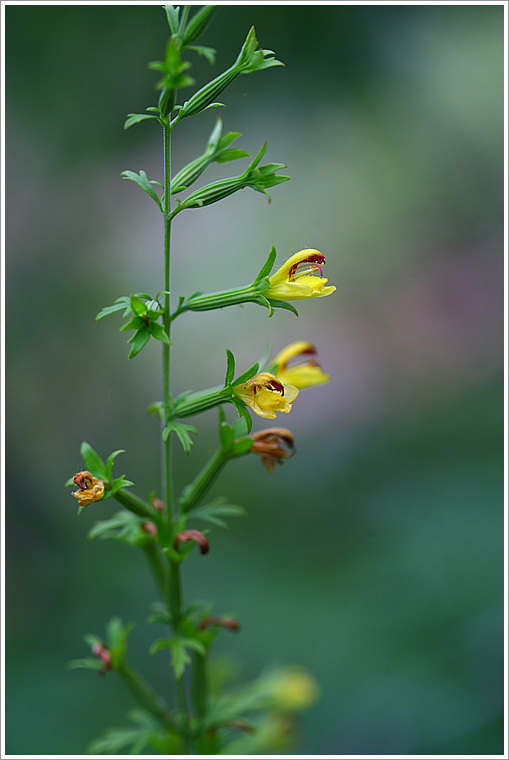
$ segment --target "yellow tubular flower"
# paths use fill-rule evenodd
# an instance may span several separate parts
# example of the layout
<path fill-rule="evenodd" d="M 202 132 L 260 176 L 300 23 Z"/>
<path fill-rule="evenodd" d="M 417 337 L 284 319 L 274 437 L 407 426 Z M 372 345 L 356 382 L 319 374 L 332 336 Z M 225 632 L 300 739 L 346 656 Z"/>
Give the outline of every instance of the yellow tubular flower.
<path fill-rule="evenodd" d="M 256 414 L 265 418 L 276 418 L 276 412 L 291 412 L 291 403 L 297 396 L 299 392 L 297 388 L 292 385 L 285 385 L 272 374 L 267 371 L 256 375 L 244 383 L 233 387 L 233 391 L 238 398 L 253 409 Z"/>
<path fill-rule="evenodd" d="M 263 296 L 270 300 L 294 300 L 312 297 L 321 297 L 329 295 L 337 289 L 333 286 L 325 286 L 328 280 L 322 276 L 316 276 L 317 271 L 322 275 L 322 267 L 325 263 L 325 256 L 315 249 L 305 249 L 294 255 L 273 275 L 269 279 L 269 288 L 263 291 Z"/>
<path fill-rule="evenodd" d="M 275 357 L 272 363 L 276 365 L 274 372 L 277 378 L 284 384 L 291 384 L 300 389 L 328 382 L 330 378 L 329 374 L 324 373 L 319 363 L 313 358 L 304 359 L 303 355 L 316 355 L 316 349 L 312 344 L 306 341 L 296 341 L 285 348 Z M 298 357 L 301 360 L 291 365 L 288 364 L 291 360 Z"/>
<path fill-rule="evenodd" d="M 80 471 L 73 476 L 73 482 L 79 487 L 78 491 L 72 493 L 73 496 L 78 499 L 78 504 L 82 507 L 99 500 L 103 497 L 105 488 L 103 481 L 100 480 L 91 475 L 90 471 Z"/>

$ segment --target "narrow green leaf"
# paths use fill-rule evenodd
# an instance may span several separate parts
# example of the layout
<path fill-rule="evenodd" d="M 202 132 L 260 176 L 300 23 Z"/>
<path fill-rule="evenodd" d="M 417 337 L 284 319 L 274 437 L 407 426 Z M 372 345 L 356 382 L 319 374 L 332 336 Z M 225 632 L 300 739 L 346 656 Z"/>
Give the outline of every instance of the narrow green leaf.
<path fill-rule="evenodd" d="M 250 157 L 251 154 L 247 151 L 237 148 L 233 148 L 225 150 L 218 154 L 215 160 L 218 163 L 225 163 L 231 161 L 240 159 Z"/>
<path fill-rule="evenodd" d="M 118 455 L 125 452 L 125 450 L 117 450 L 110 454 L 106 461 L 106 465 L 105 468 L 107 476 L 108 481 L 112 480 L 111 479 L 112 472 L 114 460 Z"/>
<path fill-rule="evenodd" d="M 206 58 L 210 65 L 214 65 L 216 57 L 216 50 L 210 47 L 199 45 L 186 45 L 187 49 L 192 50 L 197 53 L 201 56 Z"/>
<path fill-rule="evenodd" d="M 269 311 L 268 318 L 272 317 L 274 313 L 275 313 L 273 304 L 265 297 L 261 294 L 259 294 L 256 300 L 258 304 L 265 307 L 269 309 Z"/>
<path fill-rule="evenodd" d="M 290 311 L 297 316 L 299 316 L 297 309 L 291 303 L 281 300 L 265 299 L 268 300 L 272 308 L 281 308 Z"/>
<path fill-rule="evenodd" d="M 158 340 L 159 340 L 167 345 L 171 345 L 171 343 L 166 332 L 165 331 L 163 325 L 157 322 L 151 322 L 149 329 L 151 335 Z"/>
<path fill-rule="evenodd" d="M 260 270 L 254 281 L 256 283 L 268 276 L 274 264 L 277 255 L 276 250 L 273 245 L 264 264 Z"/>
<path fill-rule="evenodd" d="M 167 5 L 163 5 L 170 30 L 173 35 L 177 34 L 179 30 L 179 6 Z"/>
<path fill-rule="evenodd" d="M 128 341 L 133 344 L 128 357 L 130 359 L 135 357 L 144 347 L 149 340 L 150 336 L 150 333 L 147 327 L 143 326 L 145 327 L 139 329 Z"/>
<path fill-rule="evenodd" d="M 97 321 L 105 316 L 121 310 L 125 309 L 124 318 L 130 311 L 130 306 L 129 299 L 126 298 L 126 301 L 122 301 L 121 303 L 116 302 L 116 303 L 110 306 L 102 308 L 95 318 L 95 321 Z"/>
<path fill-rule="evenodd" d="M 250 433 L 252 426 L 252 420 L 247 408 L 240 399 L 234 399 L 233 403 L 235 406 L 239 416 L 245 420 L 246 425 L 248 433 Z"/>
<path fill-rule="evenodd" d="M 111 481 L 110 486 L 111 486 L 111 490 L 107 492 L 104 498 L 113 497 L 118 490 L 129 487 L 135 484 L 132 481 L 125 479 L 123 475 Z"/>
<path fill-rule="evenodd" d="M 159 117 L 148 114 L 130 113 L 132 114 L 128 114 L 128 117 L 124 125 L 124 129 L 128 129 L 135 124 L 148 119 L 154 120 L 155 119 L 159 121 Z"/>
<path fill-rule="evenodd" d="M 245 509 L 237 505 L 227 503 L 222 497 L 208 504 L 193 510 L 189 513 L 190 517 L 200 519 L 211 524 L 227 529 L 228 527 L 225 521 L 220 518 L 225 517 L 241 517 L 247 514 Z"/>
<path fill-rule="evenodd" d="M 247 429 L 246 424 L 244 418 L 238 418 L 233 425 L 233 434 L 236 439 L 241 438 L 247 435 Z"/>
<path fill-rule="evenodd" d="M 139 317 L 146 315 L 147 311 L 147 307 L 146 303 L 135 295 L 131 295 L 130 299 L 131 305 L 131 309 L 134 315 Z"/>
<path fill-rule="evenodd" d="M 227 359 L 227 367 L 224 385 L 226 387 L 231 384 L 235 371 L 235 360 L 232 352 L 228 349 L 226 349 Z"/>
<path fill-rule="evenodd" d="M 141 169 L 139 174 L 128 170 L 126 170 L 121 173 L 122 178 L 133 181 L 141 187 L 157 204 L 161 211 L 163 210 L 160 198 L 155 191 L 145 172 Z"/>
<path fill-rule="evenodd" d="M 186 647 L 192 649 L 198 653 L 206 656 L 207 651 L 206 648 L 200 640 L 190 638 L 186 638 L 182 641 Z"/>
<path fill-rule="evenodd" d="M 186 454 L 189 455 L 191 446 L 194 444 L 188 433 L 198 434 L 198 431 L 196 427 L 176 421 L 172 421 L 163 429 L 163 440 L 166 441 L 171 433 L 171 432 L 175 432 L 181 443 Z"/>
<path fill-rule="evenodd" d="M 242 456 L 248 453 L 252 447 L 254 442 L 252 438 L 246 437 L 235 442 L 233 450 L 233 454 L 236 456 Z"/>
<path fill-rule="evenodd" d="M 172 646 L 173 639 L 167 638 L 162 638 L 153 642 L 149 649 L 149 655 L 153 655 L 164 649 L 169 648 Z"/>
<path fill-rule="evenodd" d="M 145 327 L 145 323 L 143 319 L 138 316 L 134 316 L 125 324 L 120 328 L 120 331 L 125 331 L 133 329 L 134 330 L 142 329 Z"/>
<path fill-rule="evenodd" d="M 99 671 L 103 669 L 103 663 L 97 658 L 84 658 L 80 659 L 77 659 L 67 662 L 66 667 L 71 670 L 74 669 L 88 669 L 96 671 Z"/>
<path fill-rule="evenodd" d="M 107 481 L 107 472 L 104 464 L 101 458 L 87 442 L 82 442 L 80 451 L 81 456 L 85 464 L 86 468 L 94 477 Z"/>
<path fill-rule="evenodd" d="M 259 363 L 257 362 L 233 381 L 232 385 L 239 385 L 245 382 L 251 378 L 258 373 L 259 369 Z"/>

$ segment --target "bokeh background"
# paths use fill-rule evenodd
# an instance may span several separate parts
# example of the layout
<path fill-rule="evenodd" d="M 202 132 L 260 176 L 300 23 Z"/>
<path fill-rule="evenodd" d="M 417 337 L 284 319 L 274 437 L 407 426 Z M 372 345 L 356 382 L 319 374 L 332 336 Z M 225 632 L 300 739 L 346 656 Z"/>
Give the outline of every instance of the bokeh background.
<path fill-rule="evenodd" d="M 238 635 L 220 634 L 216 650 L 241 664 L 243 678 L 256 677 L 267 664 L 304 664 L 320 682 L 321 698 L 301 719 L 299 754 L 496 754 L 503 747 L 503 6 L 473 6 L 401 5 L 223 6 L 201 41 L 218 49 L 217 66 L 195 59 L 192 71 L 199 85 L 232 64 L 252 23 L 262 47 L 273 49 L 286 66 L 239 78 L 224 94 L 223 129 L 243 132 L 238 145 L 254 153 L 268 140 L 267 160 L 287 163 L 292 181 L 272 190 L 272 203 L 248 189 L 210 208 L 183 213 L 174 224 L 173 288 L 175 295 L 249 283 L 274 243 L 279 262 L 304 247 L 318 247 L 327 257 L 326 274 L 338 291 L 327 299 L 299 303 L 300 318 L 279 310 L 271 320 L 256 305 L 182 317 L 174 327 L 174 390 L 196 389 L 223 382 L 226 346 L 246 368 L 270 345 L 274 353 L 296 338 L 313 341 L 331 382 L 302 392 L 290 415 L 279 420 L 296 435 L 298 454 L 269 476 L 255 456 L 237 461 L 213 489 L 246 506 L 249 516 L 211 533 L 211 555 L 190 560 L 184 585 L 187 598 L 214 598 L 216 612 L 236 612 L 244 630 Z M 94 314 L 122 294 L 162 290 L 162 222 L 155 203 L 119 173 L 128 168 L 162 179 L 160 128 L 149 121 L 123 132 L 125 114 L 154 104 L 156 75 L 145 64 L 162 56 L 169 30 L 159 5 L 136 6 L 18 5 L 6 6 L 6 215 L 7 423 L 6 752 L 14 754 L 79 754 L 108 725 L 123 725 L 132 701 L 115 678 L 64 669 L 67 660 L 87 654 L 82 633 L 101 633 L 112 613 L 138 623 L 130 638 L 130 656 L 159 688 L 166 689 L 165 653 L 147 659 L 146 650 L 160 630 L 143 622 L 156 595 L 142 557 L 123 544 L 86 541 L 87 529 L 116 509 L 111 500 L 76 517 L 76 504 L 62 485 L 80 467 L 79 444 L 85 439 L 103 455 L 124 447 L 117 473 L 125 472 L 143 497 L 159 486 L 159 426 L 144 410 L 161 396 L 159 348 L 151 345 L 130 362 L 118 314 L 94 325 Z M 177 169 L 202 151 L 219 111 L 207 111 L 174 132 L 174 164 Z M 189 459 L 177 454 L 175 471 L 181 487 L 216 447 L 216 414 L 209 412 Z M 208 169 L 207 181 L 235 172 L 240 164 Z"/>

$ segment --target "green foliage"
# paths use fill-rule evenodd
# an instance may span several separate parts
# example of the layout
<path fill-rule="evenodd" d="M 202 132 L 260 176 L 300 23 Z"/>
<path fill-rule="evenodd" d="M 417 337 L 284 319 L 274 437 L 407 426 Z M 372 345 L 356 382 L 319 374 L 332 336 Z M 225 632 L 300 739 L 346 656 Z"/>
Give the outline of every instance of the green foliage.
<path fill-rule="evenodd" d="M 67 668 L 71 670 L 74 669 L 87 669 L 95 671 L 99 671 L 103 670 L 103 664 L 99 659 L 90 657 L 86 658 L 72 660 L 67 663 Z"/>
<path fill-rule="evenodd" d="M 124 124 L 124 129 L 128 129 L 135 124 L 145 120 L 156 120 L 160 123 L 162 123 L 162 119 L 157 116 L 150 114 L 130 113 Z M 157 108 L 157 112 L 159 113 L 159 108 Z"/>
<path fill-rule="evenodd" d="M 187 46 L 201 35 L 210 22 L 218 7 L 214 5 L 208 5 L 200 8 L 188 23 L 183 34 L 183 45 Z"/>
<path fill-rule="evenodd" d="M 174 318 L 185 311 L 203 311 L 217 309 L 252 302 L 269 309 L 269 317 L 273 316 L 275 309 L 280 308 L 288 310 L 298 316 L 298 312 L 293 305 L 285 301 L 268 299 L 263 294 L 270 286 L 268 276 L 276 258 L 276 251 L 273 245 L 267 259 L 251 285 L 208 294 L 199 291 L 186 298 L 181 296 L 176 310 L 172 316 Z"/>
<path fill-rule="evenodd" d="M 271 198 L 266 189 L 289 180 L 289 176 L 277 175 L 276 172 L 286 168 L 284 164 L 272 163 L 257 167 L 266 151 L 267 144 L 265 142 L 257 155 L 241 175 L 217 181 L 203 187 L 193 192 L 182 202 L 178 202 L 176 207 L 172 213 L 173 216 L 185 209 L 204 207 L 220 201 L 238 191 L 248 187 L 266 195 L 270 203 Z"/>
<path fill-rule="evenodd" d="M 153 184 L 160 184 L 153 181 L 149 181 L 145 172 L 141 169 L 139 174 L 128 170 L 125 170 L 120 174 L 126 179 L 133 181 L 141 187 L 156 203 L 161 211 L 163 211 L 162 202 L 154 189 Z"/>
<path fill-rule="evenodd" d="M 129 624 L 125 626 L 120 618 L 112 617 L 106 627 L 105 634 L 106 646 L 111 656 L 111 669 L 117 670 L 123 662 L 127 647 L 127 639 L 134 625 L 133 623 Z M 70 669 L 82 668 L 94 670 L 104 670 L 104 666 L 100 659 L 96 657 L 70 661 L 66 666 Z M 86 643 L 92 648 L 96 645 L 103 645 L 102 639 L 94 634 L 86 634 L 83 638 Z"/>
<path fill-rule="evenodd" d="M 131 623 L 124 626 L 122 620 L 118 617 L 111 618 L 106 627 L 106 640 L 111 656 L 111 663 L 112 669 L 117 669 L 123 661 L 126 653 L 128 637 L 135 624 Z"/>
<path fill-rule="evenodd" d="M 214 128 L 210 134 L 206 150 L 203 154 L 188 164 L 174 176 L 171 182 L 171 194 L 181 192 L 186 189 L 198 179 L 205 170 L 212 162 L 223 163 L 251 156 L 248 152 L 237 148 L 228 147 L 242 134 L 238 132 L 228 132 L 221 137 L 222 124 L 222 120 L 218 117 Z"/>
<path fill-rule="evenodd" d="M 195 508 L 190 512 L 190 516 L 194 519 L 199 519 L 214 525 L 227 529 L 229 525 L 220 517 L 229 517 L 233 516 L 238 517 L 247 515 L 246 510 L 240 506 L 228 503 L 228 500 L 222 497 L 219 497 L 207 505 Z M 249 449 L 252 444 L 252 440 L 250 439 Z"/>
<path fill-rule="evenodd" d="M 175 636 L 171 638 L 164 638 L 156 640 L 151 646 L 149 652 L 151 654 L 155 654 L 160 651 L 167 648 L 171 649 L 171 665 L 174 671 L 176 680 L 180 680 L 187 665 L 191 664 L 192 660 L 187 650 L 190 649 L 202 655 L 206 655 L 206 647 L 196 638 L 188 638 L 181 636 Z"/>
<path fill-rule="evenodd" d="M 189 433 L 198 434 L 198 431 L 196 427 L 173 420 L 164 428 L 162 435 L 165 442 L 173 431 L 178 437 L 187 456 L 190 454 L 191 446 L 194 445 Z"/>
<path fill-rule="evenodd" d="M 128 341 L 132 346 L 128 358 L 132 358 L 140 352 L 148 342 L 151 337 L 167 345 L 171 345 L 168 335 L 159 320 L 165 311 L 159 301 L 144 293 L 137 293 L 130 296 L 123 296 L 117 299 L 113 305 L 103 308 L 96 317 L 96 321 L 110 314 L 124 309 L 123 320 L 132 312 L 133 316 L 126 324 L 121 327 L 119 331 L 131 330 L 135 331 Z"/>
<path fill-rule="evenodd" d="M 131 481 L 125 479 L 123 475 L 113 480 L 112 473 L 115 458 L 125 451 L 120 449 L 115 451 L 109 455 L 105 464 L 88 442 L 83 442 L 80 451 L 83 461 L 87 470 L 95 477 L 104 482 L 107 487 L 102 500 L 110 498 L 116 494 L 121 489 L 133 485 Z M 67 484 L 71 485 L 73 481 L 70 479 Z"/>
<path fill-rule="evenodd" d="M 276 249 L 273 245 L 264 264 L 260 270 L 253 283 L 256 284 L 267 278 L 275 262 L 277 255 Z"/>
<path fill-rule="evenodd" d="M 179 111 L 175 121 L 177 122 L 184 118 L 198 113 L 215 104 L 216 97 L 242 73 L 249 73 L 273 66 L 284 65 L 273 57 L 272 51 L 262 50 L 257 50 L 258 44 L 253 26 L 249 32 L 236 61 L 230 68 L 201 88 L 189 99 Z"/>
<path fill-rule="evenodd" d="M 95 740 L 89 747 L 89 753 L 94 755 L 111 754 L 119 754 L 123 751 L 129 750 L 129 755 L 139 755 L 149 746 L 164 754 L 178 754 L 181 745 L 181 741 L 177 733 L 169 727 L 164 728 L 146 711 L 138 708 L 130 711 L 128 717 L 134 725 L 122 728 L 111 728 L 105 731 L 102 737 Z"/>
<path fill-rule="evenodd" d="M 115 514 L 109 519 L 96 522 L 92 528 L 88 531 L 88 538 L 91 540 L 98 538 L 102 540 L 111 539 L 126 543 L 132 546 L 143 546 L 154 541 L 154 537 L 141 527 L 147 520 L 128 511 L 122 511 Z"/>

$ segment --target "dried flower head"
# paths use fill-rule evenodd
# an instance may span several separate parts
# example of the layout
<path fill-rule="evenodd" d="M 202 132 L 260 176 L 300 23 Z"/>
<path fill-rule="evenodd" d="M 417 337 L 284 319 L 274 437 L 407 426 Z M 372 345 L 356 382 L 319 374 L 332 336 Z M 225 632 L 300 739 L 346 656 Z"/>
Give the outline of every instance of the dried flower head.
<path fill-rule="evenodd" d="M 80 471 L 73 476 L 73 482 L 78 486 L 79 490 L 72 493 L 72 495 L 78 499 L 79 506 L 83 507 L 96 501 L 102 499 L 105 489 L 104 483 L 100 480 L 92 475 L 89 471 Z"/>
<path fill-rule="evenodd" d="M 294 439 L 292 433 L 288 430 L 284 428 L 269 428 L 250 435 L 254 442 L 250 450 L 251 452 L 259 455 L 264 466 L 269 472 L 273 472 L 276 462 L 282 465 L 282 460 L 289 458 L 294 454 Z"/>

